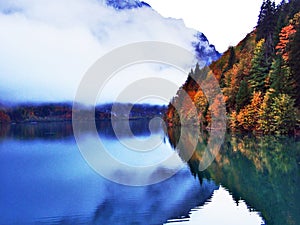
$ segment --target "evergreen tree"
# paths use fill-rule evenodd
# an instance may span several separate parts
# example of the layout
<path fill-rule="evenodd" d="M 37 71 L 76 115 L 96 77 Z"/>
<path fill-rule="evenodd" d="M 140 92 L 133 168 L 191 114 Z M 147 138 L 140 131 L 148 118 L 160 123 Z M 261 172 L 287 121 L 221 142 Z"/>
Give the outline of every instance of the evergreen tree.
<path fill-rule="evenodd" d="M 283 59 L 281 55 L 278 55 L 274 60 L 272 64 L 271 69 L 269 75 L 270 81 L 270 87 L 275 90 L 275 94 L 277 95 L 282 94 L 287 94 L 291 96 L 294 96 L 295 92 L 295 82 L 292 77 L 290 69 L 286 64 Z"/>
<path fill-rule="evenodd" d="M 251 93 L 248 86 L 248 83 L 245 79 L 241 81 L 240 86 L 238 92 L 236 96 L 236 108 L 238 114 L 241 108 L 242 108 L 249 103 L 250 99 Z"/>
<path fill-rule="evenodd" d="M 300 1 L 298 0 L 289 0 L 288 7 L 289 5 L 289 10 L 288 19 L 290 19 L 294 17 L 294 15 L 300 11 Z"/>
<path fill-rule="evenodd" d="M 271 88 L 265 95 L 264 99 L 259 112 L 259 121 L 258 119 L 259 126 L 259 130 L 263 131 L 263 133 L 268 134 L 272 133 L 281 134 L 285 134 L 291 132 L 295 126 L 296 120 L 296 110 L 294 106 L 294 99 L 290 97 L 290 96 L 286 94 L 282 94 L 276 95 L 275 90 Z"/>
<path fill-rule="evenodd" d="M 290 48 L 291 50 L 289 54 L 289 66 L 290 66 L 293 78 L 294 79 L 296 84 L 295 85 L 296 101 L 296 105 L 299 109 L 300 107 L 300 23 L 300 14 L 299 12 L 296 16 L 298 21 L 295 25 L 296 32 L 292 40 L 291 39 Z M 297 16 L 298 14 L 298 18 Z"/>
<path fill-rule="evenodd" d="M 269 68 L 268 70 L 268 65 L 265 59 L 264 52 L 265 51 L 264 46 L 265 41 L 263 39 L 258 42 L 254 51 L 254 55 L 252 61 L 252 66 L 250 72 L 250 76 L 249 83 L 254 91 L 260 91 L 264 93 L 266 88 L 265 87 L 265 81 L 268 74 Z"/>
<path fill-rule="evenodd" d="M 257 42 L 264 38 L 265 41 L 265 56 L 267 61 L 274 53 L 274 41 L 273 39 L 277 23 L 276 16 L 276 8 L 275 3 L 270 0 L 264 0 L 263 5 L 262 3 L 261 10 L 259 16 L 259 18 L 257 24 L 257 33 L 256 40 Z"/>
<path fill-rule="evenodd" d="M 196 76 L 200 76 L 200 68 L 199 63 L 197 63 L 195 69 L 195 74 Z"/>
<path fill-rule="evenodd" d="M 296 111 L 294 107 L 294 99 L 292 99 L 289 95 L 285 94 L 281 94 L 277 97 L 275 97 L 273 102 L 271 105 L 271 114 L 273 125 L 273 130 L 270 131 L 279 134 L 285 134 L 290 132 L 294 129 L 296 121 Z"/>
<path fill-rule="evenodd" d="M 229 53 L 230 53 L 228 61 L 228 65 L 227 66 L 224 70 L 223 72 L 225 72 L 231 69 L 235 63 L 236 59 L 236 57 L 234 47 L 230 46 L 229 49 Z"/>
<path fill-rule="evenodd" d="M 275 18 L 277 18 L 276 26 L 274 32 L 274 38 L 273 36 L 274 42 L 274 46 L 276 46 L 277 45 L 279 41 L 279 37 L 278 35 L 281 31 L 281 29 L 288 23 L 289 7 L 288 2 L 287 4 L 285 0 L 282 0 L 280 4 L 277 6 L 275 14 Z"/>
<path fill-rule="evenodd" d="M 225 76 L 223 72 L 221 74 L 220 80 L 219 84 L 220 82 L 220 88 L 222 89 L 226 87 L 226 85 Z"/>
<path fill-rule="evenodd" d="M 259 111 L 259 118 L 258 122 L 259 126 L 259 130 L 266 134 L 270 133 L 275 130 L 273 122 L 273 119 L 271 115 L 272 111 L 271 106 L 273 103 L 274 96 L 275 94 L 275 90 L 271 88 L 266 92 L 266 93 L 263 99 L 263 101 Z"/>

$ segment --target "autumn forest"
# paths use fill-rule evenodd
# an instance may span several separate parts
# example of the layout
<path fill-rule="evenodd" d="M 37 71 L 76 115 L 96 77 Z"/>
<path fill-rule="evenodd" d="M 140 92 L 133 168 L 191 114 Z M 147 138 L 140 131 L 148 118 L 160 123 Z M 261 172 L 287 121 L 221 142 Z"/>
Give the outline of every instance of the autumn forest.
<path fill-rule="evenodd" d="M 236 46 L 232 46 L 222 55 L 220 59 L 212 63 L 209 68 L 219 82 L 226 108 L 227 114 L 228 128 L 233 131 L 250 132 L 264 134 L 285 134 L 298 133 L 300 120 L 299 116 L 300 104 L 300 1 L 296 0 L 283 1 L 277 6 L 270 0 L 265 0 L 262 4 L 258 19 L 257 25 L 254 30 L 250 33 Z M 211 120 L 214 108 L 218 107 L 218 101 L 216 101 L 210 106 L 203 91 L 194 78 L 203 77 L 203 71 L 197 66 L 190 73 L 186 82 L 179 90 L 169 105 L 166 116 L 166 120 L 170 126 L 180 125 L 183 121 L 193 124 L 194 122 L 186 104 L 186 96 L 190 97 L 197 109 L 198 115 L 204 128 L 209 128 L 211 124 Z"/>

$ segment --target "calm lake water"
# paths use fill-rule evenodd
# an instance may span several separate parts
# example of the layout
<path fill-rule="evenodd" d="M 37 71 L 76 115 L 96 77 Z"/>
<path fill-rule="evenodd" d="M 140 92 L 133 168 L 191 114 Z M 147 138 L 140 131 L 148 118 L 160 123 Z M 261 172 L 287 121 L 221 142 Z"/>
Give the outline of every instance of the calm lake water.
<path fill-rule="evenodd" d="M 71 124 L 65 123 L 0 125 L 0 224 L 127 224 L 181 224 L 223 224 L 254 224 L 300 224 L 300 142 L 294 137 L 262 137 L 227 135 L 223 145 L 212 164 L 205 171 L 199 172 L 199 164 L 209 137 L 205 135 L 199 139 L 196 151 L 188 161 L 184 159 L 184 150 L 195 137 L 186 133 L 186 140 L 179 150 L 177 144 L 180 131 L 175 129 L 165 132 L 160 125 L 155 126 L 151 134 L 161 139 L 161 144 L 155 149 L 145 153 L 130 151 L 119 139 L 135 142 L 136 138 L 143 139 L 149 137 L 148 120 L 132 121 L 130 125 L 136 137 L 132 138 L 126 134 L 116 137 L 108 121 L 97 124 L 102 142 L 112 156 L 126 163 L 137 166 L 159 163 L 157 168 L 144 176 L 137 171 L 118 173 L 117 168 L 107 166 L 107 170 L 124 179 L 148 179 L 173 172 L 178 166 L 182 167 L 174 176 L 162 182 L 152 185 L 136 187 L 127 186 L 110 181 L 97 174 L 83 158 L 74 139 Z M 176 157 L 173 163 L 163 164 L 164 159 L 175 153 Z M 89 141 L 88 129 L 85 140 Z M 122 128 L 124 122 L 117 125 Z"/>

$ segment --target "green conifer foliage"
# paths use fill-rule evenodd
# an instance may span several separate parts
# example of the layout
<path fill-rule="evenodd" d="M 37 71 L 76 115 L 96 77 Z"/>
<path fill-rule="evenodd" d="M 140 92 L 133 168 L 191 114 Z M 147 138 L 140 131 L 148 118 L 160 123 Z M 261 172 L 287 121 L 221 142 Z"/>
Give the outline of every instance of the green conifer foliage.
<path fill-rule="evenodd" d="M 268 74 L 268 67 L 267 63 L 265 59 L 264 51 L 265 43 L 264 39 L 263 39 L 258 42 L 254 51 L 254 55 L 252 61 L 252 66 L 250 71 L 250 75 L 249 84 L 250 84 L 253 91 L 260 91 L 264 93 L 266 88 L 265 85 L 265 81 Z"/>
<path fill-rule="evenodd" d="M 291 50 L 289 56 L 290 56 L 289 61 L 289 65 L 291 69 L 292 74 L 295 81 L 296 87 L 295 86 L 296 100 L 296 105 L 299 106 L 300 106 L 300 24 L 297 24 L 296 27 L 296 32 L 294 37 L 290 44 L 290 48 Z M 300 15 L 299 13 L 299 17 L 300 19 Z"/>
<path fill-rule="evenodd" d="M 276 28 L 277 23 L 276 16 L 276 7 L 275 2 L 274 2 L 270 0 L 264 0 L 263 4 L 262 4 L 257 25 L 257 35 L 256 40 L 257 42 L 264 38 L 266 44 L 266 48 L 265 52 L 266 60 L 274 54 L 274 44 L 273 39 Z"/>
<path fill-rule="evenodd" d="M 271 132 L 274 133 L 272 132 L 279 134 L 285 134 L 290 132 L 293 131 L 296 121 L 296 111 L 294 105 L 294 99 L 292 99 L 289 95 L 285 94 L 281 94 L 277 97 L 275 97 L 273 103 L 271 104 L 271 108 L 272 128 Z"/>
<path fill-rule="evenodd" d="M 272 115 L 271 116 L 272 112 L 271 106 L 273 103 L 273 99 L 275 95 L 275 90 L 271 88 L 270 88 L 265 95 L 261 106 L 259 112 L 259 122 L 258 120 L 259 126 L 259 130 L 266 134 L 270 133 L 275 130 Z"/>
<path fill-rule="evenodd" d="M 248 86 L 248 82 L 244 79 L 245 80 L 242 80 L 237 94 L 236 97 L 236 107 L 237 113 L 239 112 L 241 108 L 242 108 L 249 103 L 249 96 L 251 96 L 251 94 L 250 90 Z"/>

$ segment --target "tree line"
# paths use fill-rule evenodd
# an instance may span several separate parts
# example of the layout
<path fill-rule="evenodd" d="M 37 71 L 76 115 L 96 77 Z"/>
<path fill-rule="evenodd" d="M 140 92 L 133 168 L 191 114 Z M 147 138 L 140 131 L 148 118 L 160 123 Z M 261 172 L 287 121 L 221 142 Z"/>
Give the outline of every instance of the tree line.
<path fill-rule="evenodd" d="M 267 134 L 285 134 L 294 132 L 299 129 L 300 91 L 300 1 L 296 0 L 283 1 L 277 5 L 271 0 L 264 0 L 258 18 L 257 27 L 250 33 L 236 46 L 232 46 L 223 54 L 221 58 L 210 65 L 210 69 L 218 80 L 223 94 L 226 105 L 228 122 L 230 130 L 248 131 Z M 209 127 L 211 123 L 211 113 L 218 103 L 214 103 L 209 105 L 205 95 L 197 83 L 192 77 L 201 77 L 202 72 L 198 65 L 191 71 L 186 82 L 180 89 L 170 103 L 166 115 L 166 121 L 171 125 L 178 125 L 183 122 L 179 120 L 187 120 L 192 124 L 194 123 L 185 106 L 184 91 L 191 98 L 198 111 L 198 116 L 201 117 L 201 124 L 205 127 Z M 177 105 L 176 109 L 173 105 Z"/>

